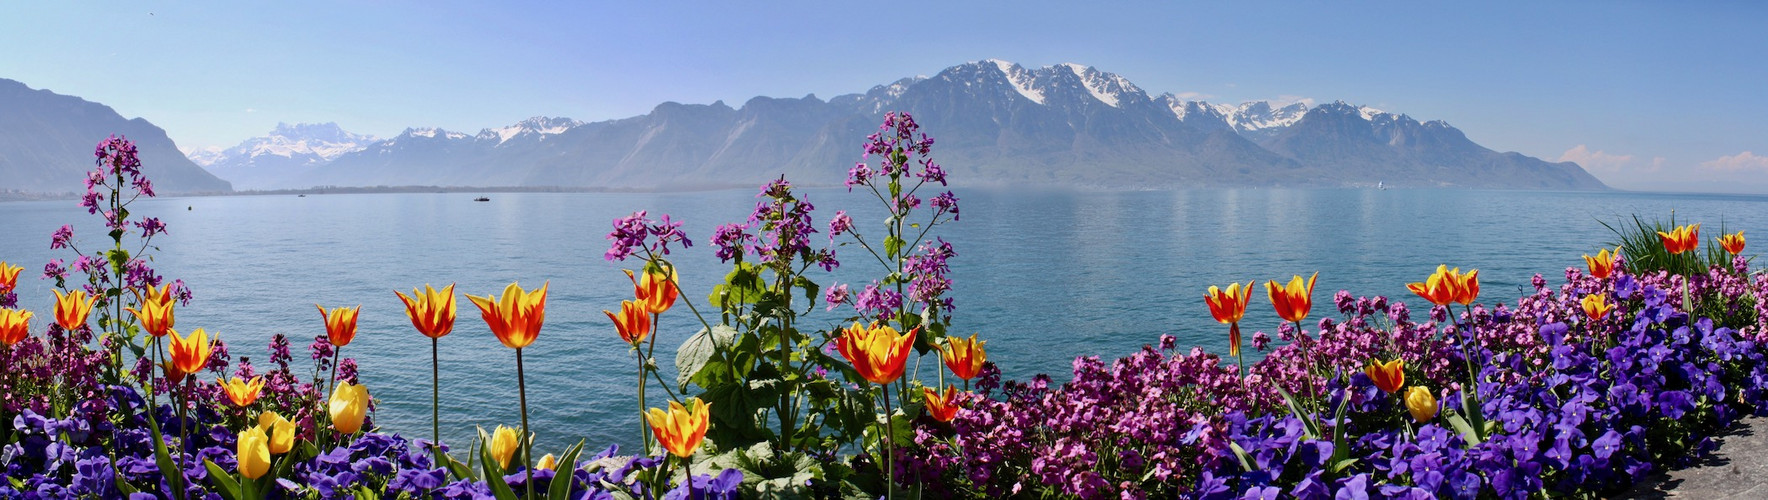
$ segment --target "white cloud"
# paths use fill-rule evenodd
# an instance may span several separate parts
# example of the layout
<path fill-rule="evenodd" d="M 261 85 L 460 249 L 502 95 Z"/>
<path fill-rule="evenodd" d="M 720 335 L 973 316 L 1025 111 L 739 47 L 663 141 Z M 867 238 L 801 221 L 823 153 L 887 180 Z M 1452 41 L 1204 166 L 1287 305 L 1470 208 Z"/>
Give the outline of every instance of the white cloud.
<path fill-rule="evenodd" d="M 1556 161 L 1565 162 L 1574 162 L 1592 172 L 1617 173 L 1630 168 L 1634 155 L 1620 154 L 1613 154 L 1598 150 L 1592 151 L 1585 145 L 1581 144 L 1564 152 Z M 1655 171 L 1661 168 L 1663 158 L 1656 158 L 1648 171 Z"/>
<path fill-rule="evenodd" d="M 1721 172 L 1768 172 L 1768 156 L 1758 156 L 1749 151 L 1745 151 L 1735 155 L 1725 156 L 1699 164 L 1703 169 Z"/>

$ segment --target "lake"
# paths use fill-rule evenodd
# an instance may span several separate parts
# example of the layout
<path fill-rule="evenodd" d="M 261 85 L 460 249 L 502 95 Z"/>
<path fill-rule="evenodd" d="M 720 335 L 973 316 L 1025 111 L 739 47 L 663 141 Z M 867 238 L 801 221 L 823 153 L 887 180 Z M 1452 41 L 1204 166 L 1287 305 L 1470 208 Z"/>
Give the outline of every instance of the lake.
<path fill-rule="evenodd" d="M 1481 269 L 1483 303 L 1516 299 L 1536 272 L 1557 283 L 1563 270 L 1615 238 L 1600 223 L 1636 214 L 1704 223 L 1703 244 L 1711 244 L 1721 225 L 1768 235 L 1768 196 L 1437 190 L 1206 190 L 1163 192 L 1079 192 L 958 189 L 963 219 L 940 229 L 959 255 L 951 260 L 956 301 L 954 333 L 981 332 L 991 356 L 1011 378 L 1047 372 L 1064 381 L 1075 356 L 1119 357 L 1173 333 L 1182 348 L 1196 345 L 1225 354 L 1226 329 L 1211 319 L 1201 295 L 1208 286 L 1320 272 L 1314 317 L 1330 313 L 1333 292 L 1402 297 L 1417 310 L 1422 302 L 1405 291 L 1404 283 L 1421 280 L 1439 264 Z M 637 443 L 632 356 L 602 312 L 632 293 L 621 263 L 603 260 L 611 220 L 639 209 L 680 219 L 696 246 L 676 253 L 686 299 L 701 299 L 727 271 L 707 241 L 716 225 L 744 220 L 756 201 L 753 190 L 685 193 L 495 193 L 475 204 L 476 193 L 193 197 L 142 200 L 131 208 L 134 215 L 162 217 L 170 231 L 157 240 L 156 267 L 166 276 L 186 280 L 196 299 L 177 313 L 181 331 L 200 326 L 228 341 L 234 359 L 248 355 L 260 369 L 269 365 L 265 346 L 274 332 L 290 335 L 298 364 L 306 361 L 305 346 L 325 329 L 315 305 L 362 305 L 358 337 L 343 353 L 361 363 L 362 379 L 380 404 L 375 417 L 385 431 L 429 437 L 429 340 L 412 329 L 393 291 L 454 282 L 461 294 L 491 295 L 515 279 L 528 289 L 550 280 L 547 321 L 538 341 L 525 351 L 537 455 L 587 437 L 590 446 Z M 519 423 L 513 351 L 497 342 L 463 296 L 455 332 L 441 341 L 444 439 L 464 446 L 476 427 Z M 39 332 L 52 315 L 49 282 L 35 279 L 47 259 L 73 254 L 48 248 L 50 234 L 63 223 L 76 223 L 76 243 L 87 249 L 107 244 L 99 220 L 69 200 L 0 203 L 0 259 L 26 267 L 20 280 L 21 306 L 37 311 Z M 820 228 L 837 209 L 848 210 L 861 231 L 879 234 L 884 216 L 872 195 L 827 189 L 807 191 Z M 818 276 L 820 284 L 867 283 L 885 274 L 856 247 L 842 247 L 843 268 Z M 680 304 L 662 319 L 658 364 L 672 370 L 674 347 L 700 327 Z M 1248 311 L 1246 331 L 1274 331 L 1277 320 L 1261 291 Z M 832 327 L 836 315 L 820 308 L 805 324 Z M 929 378 L 939 365 L 929 356 L 917 370 Z"/>

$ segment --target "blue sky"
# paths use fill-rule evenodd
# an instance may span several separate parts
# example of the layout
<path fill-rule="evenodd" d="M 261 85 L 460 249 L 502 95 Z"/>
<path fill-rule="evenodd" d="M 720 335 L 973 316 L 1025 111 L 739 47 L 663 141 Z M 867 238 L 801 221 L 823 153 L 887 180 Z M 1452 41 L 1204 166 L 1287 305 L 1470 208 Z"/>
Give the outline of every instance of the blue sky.
<path fill-rule="evenodd" d="M 755 95 L 830 97 L 973 60 L 1000 58 L 1035 67 L 1075 61 L 1120 74 L 1152 93 L 1170 92 L 1218 102 L 1270 99 L 1340 100 L 1452 123 L 1482 145 L 1555 160 L 1576 160 L 1613 186 L 1634 189 L 1768 192 L 1768 36 L 1762 31 L 1768 7 L 1748 3 L 1544 2 L 1449 5 L 1413 2 L 1217 2 L 1208 4 L 972 1 L 948 2 L 625 2 L 542 5 L 493 2 L 149 2 L 119 3 L 8 2 L 0 6 L 0 77 L 109 104 L 125 116 L 146 118 L 163 127 L 183 147 L 228 146 L 269 131 L 278 122 L 337 122 L 347 130 L 385 136 L 414 125 L 472 132 L 542 114 L 592 121 L 643 114 L 662 101 L 740 103 Z"/>

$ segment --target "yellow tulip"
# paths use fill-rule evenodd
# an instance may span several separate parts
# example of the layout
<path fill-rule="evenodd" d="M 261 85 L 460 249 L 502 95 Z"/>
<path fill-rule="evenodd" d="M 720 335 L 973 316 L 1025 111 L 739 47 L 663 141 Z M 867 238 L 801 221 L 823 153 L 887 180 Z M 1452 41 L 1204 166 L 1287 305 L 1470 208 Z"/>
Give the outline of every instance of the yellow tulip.
<path fill-rule="evenodd" d="M 959 408 L 956 400 L 958 393 L 955 385 L 948 385 L 943 394 L 932 388 L 922 387 L 925 398 L 925 406 L 930 416 L 941 422 L 948 422 L 954 419 Z"/>
<path fill-rule="evenodd" d="M 653 328 L 651 317 L 647 312 L 644 305 L 637 301 L 628 301 L 621 302 L 621 310 L 619 314 L 604 309 L 604 312 L 614 324 L 620 337 L 626 342 L 632 344 L 637 344 L 644 341 L 652 332 Z"/>
<path fill-rule="evenodd" d="M 238 446 L 237 455 L 237 461 L 239 473 L 246 478 L 255 480 L 264 475 L 270 469 L 270 450 L 268 444 L 268 438 L 262 428 L 256 427 L 251 427 L 239 433 L 237 441 Z"/>
<path fill-rule="evenodd" d="M 335 346 L 342 347 L 348 345 L 356 335 L 358 314 L 361 306 L 332 308 L 329 312 L 322 306 L 315 304 L 325 322 L 329 342 Z"/>
<path fill-rule="evenodd" d="M 33 313 L 26 310 L 0 309 L 0 342 L 4 342 L 5 345 L 10 346 L 22 341 L 29 336 L 30 330 L 29 320 L 33 317 Z"/>
<path fill-rule="evenodd" d="M 1735 233 L 1724 235 L 1718 238 L 1721 247 L 1727 252 L 1733 255 L 1737 255 L 1741 253 L 1745 247 L 1746 242 L 1742 230 Z"/>
<path fill-rule="evenodd" d="M 248 382 L 236 376 L 221 384 L 227 397 L 234 405 L 242 407 L 252 405 L 258 397 L 264 384 L 263 376 L 254 377 Z"/>
<path fill-rule="evenodd" d="M 1588 317 L 1594 321 L 1600 321 L 1617 307 L 1612 304 L 1608 304 L 1602 294 L 1591 294 L 1584 297 L 1581 301 L 1582 308 Z"/>
<path fill-rule="evenodd" d="M 328 411 L 332 421 L 332 428 L 343 434 L 351 434 L 357 432 L 363 424 L 370 402 L 370 397 L 366 388 L 362 385 L 345 382 L 340 382 L 334 390 L 328 402 Z"/>
<path fill-rule="evenodd" d="M 16 287 L 17 279 L 23 268 L 0 260 L 0 294 L 11 293 Z"/>
<path fill-rule="evenodd" d="M 907 359 L 913 348 L 914 339 L 918 332 L 918 327 L 905 334 L 898 334 L 897 330 L 887 325 L 881 327 L 875 322 L 868 326 L 863 326 L 856 322 L 851 327 L 844 329 L 841 337 L 837 339 L 837 349 L 866 380 L 879 384 L 888 384 L 903 376 Z"/>
<path fill-rule="evenodd" d="M 274 412 L 265 412 L 259 416 L 257 428 L 262 429 L 268 437 L 268 446 L 271 454 L 276 455 L 287 453 L 293 446 L 297 431 L 294 423 L 287 420 Z"/>
<path fill-rule="evenodd" d="M 1376 386 L 1385 393 L 1392 394 L 1399 390 L 1404 384 L 1405 378 L 1403 360 L 1395 359 L 1386 363 L 1372 360 L 1366 367 L 1366 373 L 1373 381 Z"/>
<path fill-rule="evenodd" d="M 520 442 L 517 430 L 502 425 L 498 425 L 488 446 L 491 454 L 498 462 L 501 468 L 508 470 L 509 463 L 520 448 Z"/>
<path fill-rule="evenodd" d="M 644 305 L 647 312 L 654 314 L 659 314 L 668 310 L 678 298 L 679 292 L 677 285 L 679 278 L 672 265 L 666 276 L 661 270 L 650 269 L 645 272 L 642 278 L 638 278 L 632 270 L 624 270 L 627 275 L 634 285 L 636 298 Z"/>
<path fill-rule="evenodd" d="M 1404 398 L 1408 410 L 1415 420 L 1421 424 L 1434 418 L 1438 411 L 1437 399 L 1428 389 L 1418 386 L 1412 386 Z"/>
<path fill-rule="evenodd" d="M 468 295 L 469 299 L 480 309 L 484 320 L 497 338 L 507 347 L 518 349 L 525 347 L 534 342 L 544 323 L 545 311 L 545 302 L 549 283 L 531 292 L 524 292 L 517 283 L 512 283 L 505 288 L 501 298 L 491 295 L 480 297 Z"/>
<path fill-rule="evenodd" d="M 973 379 L 979 375 L 987 359 L 985 347 L 986 341 L 977 341 L 977 334 L 972 334 L 968 339 L 953 337 L 947 339 L 944 346 L 936 345 L 946 366 L 960 379 L 969 380 Z"/>
<path fill-rule="evenodd" d="M 1294 276 L 1286 285 L 1280 286 L 1273 280 L 1268 281 L 1266 285 L 1268 296 L 1272 303 L 1274 308 L 1281 318 L 1287 321 L 1299 323 L 1306 318 L 1311 309 L 1311 298 L 1318 272 L 1316 272 L 1304 282 L 1299 275 Z"/>
<path fill-rule="evenodd" d="M 439 292 L 427 283 L 422 292 L 415 288 L 410 296 L 398 291 L 395 292 L 406 306 L 406 313 L 414 328 L 427 337 L 435 339 L 450 334 L 456 319 L 457 310 L 453 283 L 447 286 Z"/>
<path fill-rule="evenodd" d="M 691 457 L 701 444 L 709 425 L 710 416 L 708 404 L 697 398 L 690 398 L 691 412 L 680 403 L 671 401 L 667 412 L 656 408 L 648 409 L 646 421 L 651 426 L 658 441 L 670 453 L 683 458 Z"/>
<path fill-rule="evenodd" d="M 182 336 L 175 331 L 170 331 L 172 366 L 176 371 L 185 375 L 196 374 L 206 367 L 213 348 L 210 338 L 202 328 L 197 328 L 188 337 Z"/>
<path fill-rule="evenodd" d="M 140 298 L 140 308 L 125 308 L 137 318 L 142 329 L 154 337 L 162 337 L 168 334 L 175 326 L 174 304 L 176 300 L 170 289 L 170 283 L 159 288 L 147 287 L 145 295 Z"/>
<path fill-rule="evenodd" d="M 1672 254 L 1680 254 L 1695 249 L 1699 243 L 1698 236 L 1700 224 L 1678 226 L 1668 233 L 1661 231 L 1657 232 L 1666 250 Z"/>
<path fill-rule="evenodd" d="M 83 290 L 77 290 L 64 294 L 59 290 L 53 290 L 56 297 L 55 313 L 57 322 L 64 330 L 71 331 L 76 330 L 84 326 L 93 306 L 95 298 L 90 296 Z"/>
<path fill-rule="evenodd" d="M 541 457 L 535 469 L 544 470 L 552 470 L 556 468 L 557 463 L 557 459 L 554 454 L 549 453 Z"/>
<path fill-rule="evenodd" d="M 1611 275 L 1616 263 L 1616 259 L 1620 253 L 1620 247 L 1616 247 L 1614 252 L 1610 253 L 1606 248 L 1601 250 L 1595 257 L 1584 255 L 1590 275 L 1595 278 L 1600 279 L 1606 279 Z"/>

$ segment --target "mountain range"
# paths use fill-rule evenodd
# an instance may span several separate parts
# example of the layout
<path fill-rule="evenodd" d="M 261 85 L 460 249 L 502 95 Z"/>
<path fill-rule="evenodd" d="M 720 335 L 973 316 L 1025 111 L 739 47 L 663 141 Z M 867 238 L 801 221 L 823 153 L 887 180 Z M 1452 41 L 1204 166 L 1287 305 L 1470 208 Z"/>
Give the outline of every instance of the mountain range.
<path fill-rule="evenodd" d="M 935 140 L 934 157 L 958 184 L 1052 185 L 1115 189 L 1162 189 L 1216 186 L 1370 186 L 1535 189 L 1606 189 L 1574 162 L 1554 162 L 1484 148 L 1444 121 L 1419 121 L 1409 116 L 1340 102 L 1318 105 L 1258 101 L 1232 105 L 1182 99 L 1170 93 L 1151 95 L 1119 75 L 1072 63 L 1032 69 L 995 59 L 952 66 L 932 76 L 908 78 L 830 99 L 756 97 L 734 108 L 721 101 L 708 104 L 662 103 L 643 116 L 587 123 L 561 118 L 536 117 L 516 124 L 469 133 L 430 128 L 410 128 L 393 137 L 379 139 L 347 133 L 335 125 L 280 125 L 270 134 L 225 150 L 190 151 L 191 157 L 243 189 L 386 186 L 568 187 L 647 190 L 753 186 L 782 175 L 804 185 L 837 185 L 861 155 L 861 144 L 887 110 L 911 112 Z"/>
<path fill-rule="evenodd" d="M 51 194 L 84 192 L 85 175 L 95 167 L 94 147 L 112 134 L 123 136 L 136 144 L 143 171 L 158 193 L 226 192 L 231 190 L 229 183 L 204 170 L 181 154 L 164 130 L 141 118 L 126 119 L 110 107 L 78 98 L 30 88 L 17 80 L 0 79 L 0 192 L 46 193 Z"/>

